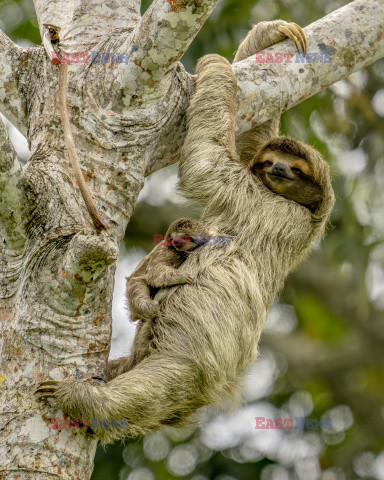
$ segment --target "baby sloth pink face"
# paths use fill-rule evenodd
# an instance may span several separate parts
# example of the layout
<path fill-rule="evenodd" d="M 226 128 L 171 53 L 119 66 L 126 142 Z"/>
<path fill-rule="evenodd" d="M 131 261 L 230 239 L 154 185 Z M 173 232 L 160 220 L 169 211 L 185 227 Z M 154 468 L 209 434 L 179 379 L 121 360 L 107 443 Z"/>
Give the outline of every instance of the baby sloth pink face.
<path fill-rule="evenodd" d="M 284 197 L 290 199 L 314 212 L 317 209 L 323 193 L 321 188 L 314 178 L 314 171 L 302 152 L 293 148 L 287 148 L 287 145 L 275 146 L 276 145 L 267 146 L 256 156 L 250 170 L 263 182 L 265 186 L 275 193 Z"/>
<path fill-rule="evenodd" d="M 193 240 L 192 236 L 189 234 L 185 233 L 178 231 L 180 232 L 171 233 L 170 237 L 172 246 L 177 250 L 181 252 L 187 252 L 195 249 L 196 245 Z"/>

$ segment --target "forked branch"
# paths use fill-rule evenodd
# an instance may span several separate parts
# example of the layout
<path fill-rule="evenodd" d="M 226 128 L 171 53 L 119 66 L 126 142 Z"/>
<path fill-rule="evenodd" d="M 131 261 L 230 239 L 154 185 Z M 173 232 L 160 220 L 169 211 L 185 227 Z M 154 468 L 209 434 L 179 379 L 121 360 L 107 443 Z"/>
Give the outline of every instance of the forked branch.
<path fill-rule="evenodd" d="M 172 72 L 178 61 L 183 55 L 214 8 L 219 0 L 154 0 L 144 15 L 133 36 L 121 50 L 129 52 L 129 65 L 122 65 L 117 72 L 120 84 L 127 99 L 131 95 L 137 95 L 148 89 L 155 90 L 160 96 L 163 90 L 158 86 L 166 81 L 168 73 Z"/>

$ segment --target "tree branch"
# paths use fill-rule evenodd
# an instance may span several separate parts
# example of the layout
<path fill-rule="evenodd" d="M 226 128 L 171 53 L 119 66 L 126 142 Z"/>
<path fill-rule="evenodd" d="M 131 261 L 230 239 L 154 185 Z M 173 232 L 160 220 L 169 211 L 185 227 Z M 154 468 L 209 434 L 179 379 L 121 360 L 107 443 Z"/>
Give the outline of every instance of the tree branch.
<path fill-rule="evenodd" d="M 19 67 L 19 57 L 22 50 L 15 44 L 0 30 L 0 112 L 17 128 L 25 135 L 27 130 L 27 119 L 25 106 L 17 88 L 16 73 Z"/>
<path fill-rule="evenodd" d="M 302 63 L 296 59 L 300 56 L 295 53 L 291 63 L 256 63 L 256 55 L 238 63 L 234 67 L 239 85 L 237 127 L 239 133 L 249 130 L 251 126 L 264 122 L 319 92 L 324 88 L 369 65 L 384 56 L 384 45 L 383 0 L 356 0 L 310 25 L 304 29 L 308 40 L 307 59 L 317 56 L 317 63 Z M 293 51 L 292 43 L 287 41 L 266 49 L 274 57 L 277 52 L 285 54 Z M 330 63 L 325 63 L 328 58 L 332 59 Z M 323 62 L 318 61 L 322 56 Z"/>
<path fill-rule="evenodd" d="M 116 29 L 133 30 L 141 18 L 140 11 L 141 0 L 108 0 L 105 2 L 98 2 L 94 0 L 83 0 L 79 1 L 69 0 L 59 0 L 54 2 L 47 0 L 34 0 L 36 12 L 42 38 L 45 32 L 43 24 L 53 24 L 60 27 L 60 37 L 64 39 L 62 43 L 63 52 L 78 52 L 89 51 L 83 47 L 88 46 L 96 43 L 102 39 L 108 37 L 112 31 Z"/>
<path fill-rule="evenodd" d="M 129 65 L 121 65 L 117 72 L 120 85 L 124 92 L 123 102 L 129 106 L 133 94 L 139 97 L 149 90 L 155 91 L 158 98 L 165 90 L 160 86 L 168 84 L 169 74 L 175 69 L 177 62 L 184 53 L 216 5 L 219 0 L 154 0 L 152 4 L 143 17 L 135 32 L 132 40 L 128 40 L 122 47 L 122 51 L 129 51 Z"/>
<path fill-rule="evenodd" d="M 16 47 L 2 34 L 0 38 L 1 59 L 0 98 L 6 102 L 7 117 L 27 126 L 21 104 L 28 105 L 28 131 L 33 157 L 23 172 L 27 202 L 28 239 L 21 263 L 21 289 L 3 290 L 0 283 L 0 297 L 14 298 L 0 304 L 0 318 L 5 326 L 2 355 L 7 377 L 0 391 L 4 427 L 0 433 L 6 447 L 2 456 L 2 471 L 21 472 L 45 471 L 47 477 L 65 476 L 69 479 L 90 474 L 95 445 L 86 438 L 73 432 L 52 430 L 49 422 L 53 412 L 46 410 L 40 418 L 30 396 L 31 387 L 48 378 L 60 380 L 69 376 L 84 378 L 102 370 L 109 345 L 114 267 L 112 263 L 143 183 L 144 171 L 153 171 L 166 165 L 165 157 L 172 152 L 174 162 L 185 135 L 185 113 L 193 88 L 193 77 L 185 73 L 177 62 L 216 3 L 216 0 L 155 0 L 140 24 L 131 34 L 132 42 L 126 33 L 139 22 L 138 1 L 129 2 L 122 22 L 119 18 L 123 0 L 111 0 L 95 5 L 89 0 L 59 0 L 55 2 L 35 0 L 40 25 L 50 23 L 61 26 L 62 52 L 88 51 L 97 45 L 106 52 L 131 52 L 130 63 L 115 65 L 72 65 L 70 71 L 68 93 L 68 110 L 83 173 L 98 207 L 110 227 L 105 238 L 85 234 L 89 219 L 71 180 L 71 172 L 64 154 L 62 129 L 57 103 L 57 71 L 39 46 L 29 59 L 19 60 L 18 83 L 10 67 Z M 309 65 L 255 65 L 251 58 L 237 65 L 240 107 L 238 113 L 240 130 L 250 128 L 253 122 L 265 120 L 317 92 L 322 88 L 383 56 L 382 0 L 359 0 L 308 28 L 310 50 L 335 51 L 333 63 Z M 12 212 L 19 220 L 22 204 L 17 180 L 21 174 L 13 151 L 7 152 L 0 162 L 1 189 L 13 188 L 10 195 L 1 195 L 10 213 L 9 201 L 13 201 Z M 11 274 L 0 263 L 0 281 L 7 284 Z M 288 43 L 274 47 L 271 51 L 294 51 Z M 348 359 L 333 357 L 345 365 L 356 352 L 347 349 Z M 46 452 L 37 465 L 32 459 L 42 450 Z M 18 99 L 16 85 L 26 98 Z M 320 365 L 326 369 L 323 357 Z"/>
<path fill-rule="evenodd" d="M 85 293 L 90 286 L 96 283 L 103 274 L 108 265 L 112 264 L 116 261 L 118 254 L 118 248 L 107 235 L 100 235 L 79 233 L 73 237 L 62 260 L 58 265 L 58 270 L 49 287 L 52 291 L 52 305 L 57 313 L 59 311 L 71 316 L 75 315 L 74 314 L 82 303 Z"/>
<path fill-rule="evenodd" d="M 238 80 L 236 134 L 243 133 L 258 124 L 273 118 L 332 84 L 369 65 L 384 56 L 384 25 L 382 20 L 384 0 L 356 0 L 324 17 L 304 29 L 308 40 L 308 62 L 318 54 L 317 63 L 301 63 L 303 58 L 296 63 L 296 56 L 293 44 L 288 40 L 265 50 L 274 55 L 278 53 L 289 54 L 292 58 L 291 63 L 256 63 L 256 55 L 234 65 L 234 70 Z M 185 116 L 178 119 L 177 134 L 173 127 L 167 125 L 163 128 L 161 138 L 157 143 L 150 158 L 151 162 L 147 169 L 148 174 L 178 161 L 181 147 L 184 141 L 186 131 Z M 179 83 L 183 85 L 184 103 L 188 103 L 194 90 L 193 86 L 189 87 L 193 77 L 180 68 L 178 72 Z M 325 59 L 332 58 L 331 63 L 319 63 L 319 58 Z"/>
<path fill-rule="evenodd" d="M 3 121 L 0 118 L 0 237 L 2 241 L 2 247 L 5 251 L 22 252 L 25 240 L 25 220 L 24 197 L 24 191 L 21 182 L 22 171 L 16 154 L 10 141 Z"/>

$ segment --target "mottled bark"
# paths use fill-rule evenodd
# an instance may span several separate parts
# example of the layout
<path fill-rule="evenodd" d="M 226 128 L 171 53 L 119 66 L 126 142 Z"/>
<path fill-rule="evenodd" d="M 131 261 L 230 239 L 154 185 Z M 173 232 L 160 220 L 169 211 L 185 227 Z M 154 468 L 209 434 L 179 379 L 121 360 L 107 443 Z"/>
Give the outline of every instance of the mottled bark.
<path fill-rule="evenodd" d="M 21 49 L 14 44 L 4 33 L 0 31 L 0 112 L 4 114 L 24 135 L 27 131 L 27 116 L 25 108 L 25 104 L 17 86 L 17 80 L 18 72 L 24 68 L 20 58 Z"/>
<path fill-rule="evenodd" d="M 155 0 L 143 17 L 131 40 L 123 44 L 123 50 L 129 50 L 130 61 L 127 68 L 123 65 L 115 72 L 115 76 L 123 93 L 123 102 L 125 106 L 134 105 L 138 106 L 144 102 L 148 102 L 150 97 L 159 98 L 169 86 L 169 81 L 177 62 L 183 54 L 219 0 L 202 0 L 198 1 L 190 0 Z"/>
<path fill-rule="evenodd" d="M 128 63 L 74 63 L 69 66 L 68 77 L 69 114 L 84 175 L 102 221 L 110 227 L 100 235 L 96 234 L 82 199 L 72 182 L 73 174 L 65 151 L 58 105 L 58 69 L 50 63 L 43 47 L 24 49 L 16 46 L 0 32 L 0 111 L 28 136 L 32 157 L 22 170 L 4 130 L 0 125 L 0 323 L 2 334 L 2 361 L 0 374 L 0 478 L 5 479 L 60 478 L 73 480 L 90 478 L 96 444 L 83 430 L 56 430 L 51 428 L 51 417 L 62 416 L 62 412 L 38 405 L 33 395 L 34 388 L 43 380 L 63 378 L 74 375 L 81 379 L 102 372 L 108 355 L 111 327 L 111 306 L 113 286 L 114 260 L 146 175 L 176 161 L 185 136 L 185 111 L 194 88 L 193 77 L 186 72 L 178 61 L 217 2 L 213 0 L 155 0 L 142 19 L 139 13 L 140 1 L 114 0 L 104 2 L 64 0 L 35 0 L 41 34 L 45 33 L 43 23 L 59 25 L 62 50 L 67 53 L 81 52 L 128 53 Z M 258 121 L 264 121 L 384 55 L 382 11 L 384 0 L 357 0 L 306 29 L 310 52 L 335 52 L 332 63 L 257 65 L 252 57 L 234 66 L 238 81 L 238 129 L 243 132 Z M 269 51 L 293 52 L 293 45 L 282 43 Z"/>
<path fill-rule="evenodd" d="M 239 97 L 238 127 L 239 133 L 248 130 L 250 125 L 261 123 L 303 101 L 326 87 L 383 57 L 384 53 L 384 0 L 357 0 L 333 12 L 304 29 L 308 41 L 307 56 L 306 60 L 298 54 L 293 55 L 291 63 L 260 64 L 256 62 L 256 56 L 236 64 L 235 69 L 239 86 Z M 289 40 L 265 50 L 275 56 L 278 51 L 284 54 L 293 51 Z"/>
<path fill-rule="evenodd" d="M 237 133 L 245 132 L 253 126 L 268 120 L 309 98 L 328 86 L 369 65 L 384 56 L 384 0 L 356 0 L 303 29 L 308 40 L 307 58 L 295 53 L 292 42 L 288 40 L 267 49 L 263 57 L 277 59 L 276 54 L 282 54 L 283 63 L 259 63 L 260 56 L 253 56 L 233 66 L 238 81 L 237 122 Z M 156 148 L 147 169 L 147 174 L 178 160 L 179 149 L 184 141 L 184 117 L 175 130 L 173 125 L 167 125 L 161 134 L 166 137 L 160 143 L 156 143 Z M 190 87 L 188 75 L 182 69 L 181 74 L 186 86 Z M 287 53 L 291 59 L 290 63 L 285 63 Z M 186 97 L 192 92 L 189 88 L 185 93 Z"/>
<path fill-rule="evenodd" d="M 9 140 L 7 132 L 4 124 L 0 119 L 0 190 L 1 194 L 0 201 L 0 237 L 2 241 L 1 247 L 7 250 L 17 251 L 20 255 L 23 250 L 25 242 L 25 211 L 23 203 L 23 190 L 21 186 L 22 171 L 19 161 L 12 145 Z"/>

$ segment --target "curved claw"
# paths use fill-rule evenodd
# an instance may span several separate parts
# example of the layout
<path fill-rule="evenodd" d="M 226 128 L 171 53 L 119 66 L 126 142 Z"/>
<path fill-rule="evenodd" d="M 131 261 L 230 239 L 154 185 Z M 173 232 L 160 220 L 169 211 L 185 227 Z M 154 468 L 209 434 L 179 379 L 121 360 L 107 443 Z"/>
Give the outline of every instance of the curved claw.
<path fill-rule="evenodd" d="M 45 398 L 51 397 L 55 396 L 57 386 L 59 382 L 55 381 L 44 381 L 46 382 L 42 382 L 34 392 L 38 399 L 41 400 Z"/>
<path fill-rule="evenodd" d="M 302 28 L 297 24 L 293 22 L 291 22 L 290 25 L 291 25 L 295 28 L 297 33 L 299 37 L 303 52 L 306 53 L 307 49 L 308 46 L 306 37 L 304 32 Z"/>
<path fill-rule="evenodd" d="M 294 23 L 286 23 L 288 24 L 278 26 L 279 31 L 284 34 L 293 42 L 295 46 L 298 51 L 302 50 L 305 54 L 307 47 L 307 43 L 305 35 L 301 27 Z"/>

